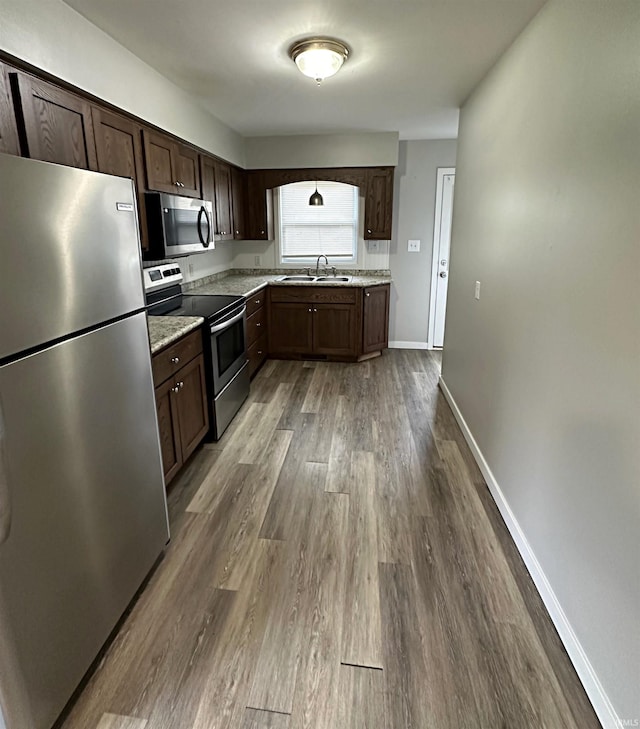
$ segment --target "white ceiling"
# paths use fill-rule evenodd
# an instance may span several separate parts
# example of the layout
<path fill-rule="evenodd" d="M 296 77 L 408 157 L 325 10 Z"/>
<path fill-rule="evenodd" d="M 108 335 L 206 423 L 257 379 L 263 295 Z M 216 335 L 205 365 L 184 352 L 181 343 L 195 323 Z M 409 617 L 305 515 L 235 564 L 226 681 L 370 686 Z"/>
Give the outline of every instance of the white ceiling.
<path fill-rule="evenodd" d="M 398 131 L 403 139 L 453 138 L 457 136 L 458 108 L 483 76 L 536 13 L 546 0 L 313 0 L 73 0 L 65 0 L 71 6 L 172 81 L 195 95 L 209 111 L 244 136 L 255 136 L 367 131 Z M 293 40 L 315 34 L 335 36 L 350 45 L 352 55 L 338 75 L 318 86 L 299 72 L 286 53 Z"/>

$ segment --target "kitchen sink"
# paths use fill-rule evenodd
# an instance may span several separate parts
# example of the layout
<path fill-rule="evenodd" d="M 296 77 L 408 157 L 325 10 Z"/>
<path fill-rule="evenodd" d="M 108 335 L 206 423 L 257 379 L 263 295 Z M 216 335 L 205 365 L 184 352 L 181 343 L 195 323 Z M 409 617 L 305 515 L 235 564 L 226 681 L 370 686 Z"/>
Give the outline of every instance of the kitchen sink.
<path fill-rule="evenodd" d="M 316 277 L 308 275 L 289 275 L 291 276 L 284 275 L 277 280 L 282 281 L 299 281 L 312 282 L 316 280 Z"/>
<path fill-rule="evenodd" d="M 331 282 L 349 282 L 352 277 L 350 276 L 322 276 L 300 275 L 286 275 L 276 279 L 279 281 L 306 282 L 310 283 Z"/>

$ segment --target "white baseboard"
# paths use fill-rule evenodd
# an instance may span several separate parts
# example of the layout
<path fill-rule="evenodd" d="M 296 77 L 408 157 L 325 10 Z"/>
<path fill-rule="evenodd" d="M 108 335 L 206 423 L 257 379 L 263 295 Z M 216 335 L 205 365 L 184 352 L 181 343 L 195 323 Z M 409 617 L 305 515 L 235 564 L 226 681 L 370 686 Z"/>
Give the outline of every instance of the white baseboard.
<path fill-rule="evenodd" d="M 455 418 L 486 481 L 493 498 L 496 503 L 551 618 L 599 719 L 604 729 L 618 729 L 623 725 L 596 674 L 546 576 L 477 443 L 444 380 L 440 378 L 439 385 L 454 414 Z"/>
<path fill-rule="evenodd" d="M 406 349 L 430 349 L 431 347 L 425 342 L 401 341 L 391 341 L 387 344 L 389 348 Z"/>

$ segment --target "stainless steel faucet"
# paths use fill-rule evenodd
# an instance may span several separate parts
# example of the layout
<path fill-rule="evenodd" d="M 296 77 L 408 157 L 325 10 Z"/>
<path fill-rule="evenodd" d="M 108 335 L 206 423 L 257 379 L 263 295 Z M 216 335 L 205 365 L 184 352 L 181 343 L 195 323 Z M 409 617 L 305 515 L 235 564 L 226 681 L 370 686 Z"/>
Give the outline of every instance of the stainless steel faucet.
<path fill-rule="evenodd" d="M 318 256 L 316 264 L 316 276 L 320 275 L 319 274 L 319 268 L 320 258 L 324 258 L 327 268 L 328 266 L 328 259 L 326 255 L 322 254 L 323 255 Z"/>

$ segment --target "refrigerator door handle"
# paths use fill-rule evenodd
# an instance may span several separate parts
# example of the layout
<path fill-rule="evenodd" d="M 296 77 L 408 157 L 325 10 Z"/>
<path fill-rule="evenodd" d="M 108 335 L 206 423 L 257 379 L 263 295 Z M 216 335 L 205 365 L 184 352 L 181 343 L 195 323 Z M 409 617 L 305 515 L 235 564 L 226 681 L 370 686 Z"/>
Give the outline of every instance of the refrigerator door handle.
<path fill-rule="evenodd" d="M 5 440 L 5 426 L 1 400 L 0 403 L 0 546 L 8 539 L 10 533 L 12 516 L 11 497 L 9 486 L 4 442 Z"/>

